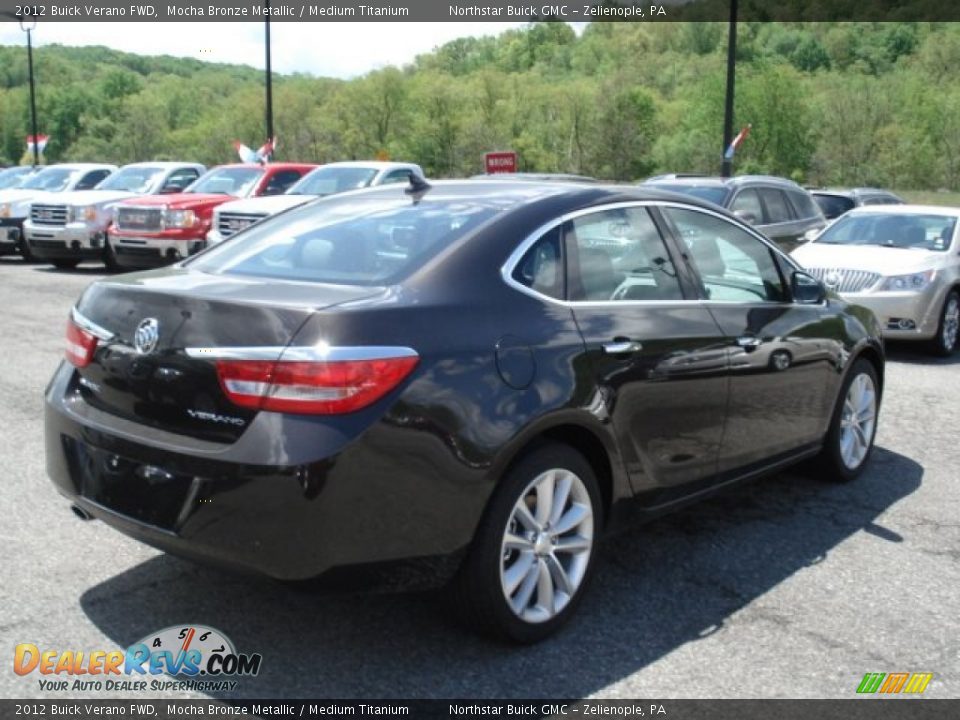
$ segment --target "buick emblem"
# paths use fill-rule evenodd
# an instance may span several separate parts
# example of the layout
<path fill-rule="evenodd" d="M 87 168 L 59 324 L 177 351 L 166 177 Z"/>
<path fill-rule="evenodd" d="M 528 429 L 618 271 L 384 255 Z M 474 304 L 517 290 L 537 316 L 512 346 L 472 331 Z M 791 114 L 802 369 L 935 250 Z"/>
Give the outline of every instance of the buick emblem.
<path fill-rule="evenodd" d="M 831 271 L 826 274 L 824 278 L 824 282 L 827 287 L 831 288 L 835 288 L 841 284 L 843 277 L 839 272 L 835 271 Z"/>
<path fill-rule="evenodd" d="M 159 340 L 159 324 L 157 318 L 145 318 L 137 326 L 134 336 L 134 346 L 137 352 L 141 354 L 150 354 L 156 347 Z"/>

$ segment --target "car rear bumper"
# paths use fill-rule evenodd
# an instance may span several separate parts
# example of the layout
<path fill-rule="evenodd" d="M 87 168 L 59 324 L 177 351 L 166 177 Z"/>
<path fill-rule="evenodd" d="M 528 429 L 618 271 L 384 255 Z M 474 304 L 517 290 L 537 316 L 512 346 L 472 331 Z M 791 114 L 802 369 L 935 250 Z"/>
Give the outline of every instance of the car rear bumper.
<path fill-rule="evenodd" d="M 848 293 L 842 296 L 851 302 L 869 308 L 876 316 L 885 338 L 893 340 L 926 340 L 934 337 L 938 329 L 942 302 L 945 292 L 937 286 L 932 286 L 919 293 L 901 292 Z"/>
<path fill-rule="evenodd" d="M 128 268 L 150 268 L 171 264 L 203 250 L 207 243 L 201 239 L 167 239 L 139 237 L 112 232 L 109 239 L 117 264 Z"/>
<path fill-rule="evenodd" d="M 455 483 L 418 465 L 406 468 L 402 461 L 403 431 L 380 423 L 360 431 L 348 421 L 342 431 L 317 425 L 311 434 L 304 436 L 305 419 L 268 413 L 272 427 L 266 437 L 251 424 L 252 439 L 243 437 L 232 445 L 207 442 L 146 429 L 92 408 L 74 391 L 76 375 L 71 365 L 63 363 L 48 388 L 45 405 L 46 470 L 58 490 L 78 507 L 127 535 L 160 549 L 195 560 L 285 580 L 311 579 L 339 569 L 380 566 L 428 568 L 407 585 L 432 585 L 446 581 L 456 569 L 458 559 L 469 542 L 490 489 Z M 310 452 L 324 454 L 307 463 L 288 455 L 286 444 L 302 446 L 304 437 L 315 438 Z M 131 427 L 144 431 L 134 437 Z M 275 442 L 263 442 L 271 434 Z"/>

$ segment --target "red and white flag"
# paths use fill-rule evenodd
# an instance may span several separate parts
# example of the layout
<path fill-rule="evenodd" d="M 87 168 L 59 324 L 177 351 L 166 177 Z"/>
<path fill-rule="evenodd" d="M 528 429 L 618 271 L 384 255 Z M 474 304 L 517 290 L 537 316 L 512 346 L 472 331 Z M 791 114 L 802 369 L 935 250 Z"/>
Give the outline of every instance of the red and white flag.
<path fill-rule="evenodd" d="M 752 129 L 752 124 L 749 124 L 742 128 L 742 129 L 731 142 L 725 153 L 725 159 L 729 160 L 733 158 L 735 152 L 747 137 Z"/>
<path fill-rule="evenodd" d="M 43 154 L 45 148 L 49 139 L 49 135 L 36 135 L 36 145 L 38 154 Z M 35 139 L 33 135 L 27 135 L 27 152 L 32 153 L 34 149 Z"/>
<path fill-rule="evenodd" d="M 259 149 L 255 151 L 239 141 L 234 141 L 233 144 L 242 162 L 247 163 L 258 163 L 263 164 L 267 163 L 272 155 L 277 144 L 275 138 L 269 138 Z"/>

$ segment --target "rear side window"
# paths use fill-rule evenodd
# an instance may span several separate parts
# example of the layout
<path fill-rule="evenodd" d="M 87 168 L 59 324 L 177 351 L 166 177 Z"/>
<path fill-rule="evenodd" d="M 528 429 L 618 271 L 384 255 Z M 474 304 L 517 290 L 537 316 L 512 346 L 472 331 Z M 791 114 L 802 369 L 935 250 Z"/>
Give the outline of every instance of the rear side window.
<path fill-rule="evenodd" d="M 671 301 L 684 299 L 676 268 L 657 228 L 645 206 L 604 210 L 575 218 L 565 226 L 565 244 L 568 254 L 568 299 L 576 301 Z"/>
<path fill-rule="evenodd" d="M 796 212 L 797 217 L 805 219 L 815 218 L 821 213 L 812 197 L 806 192 L 799 190 L 787 191 L 787 193 Z"/>
<path fill-rule="evenodd" d="M 560 238 L 562 233 L 558 225 L 548 232 L 530 248 L 513 271 L 512 279 L 538 293 L 557 299 L 564 299 L 564 272 Z"/>
<path fill-rule="evenodd" d="M 761 188 L 759 191 L 761 197 L 766 208 L 766 222 L 769 224 L 775 224 L 788 222 L 794 219 L 791 210 L 784 192 L 778 189 L 770 188 Z"/>
<path fill-rule="evenodd" d="M 815 194 L 814 198 L 825 217 L 830 220 L 834 219 L 844 214 L 855 207 L 855 203 L 852 199 L 839 195 Z"/>
<path fill-rule="evenodd" d="M 302 207 L 258 223 L 235 239 L 199 256 L 190 264 L 191 268 L 206 272 L 347 285 L 374 285 L 391 284 L 412 273 L 445 248 L 496 215 L 500 209 L 496 206 L 465 200 L 423 201 L 415 205 L 406 196 L 394 197 L 335 199 Z"/>

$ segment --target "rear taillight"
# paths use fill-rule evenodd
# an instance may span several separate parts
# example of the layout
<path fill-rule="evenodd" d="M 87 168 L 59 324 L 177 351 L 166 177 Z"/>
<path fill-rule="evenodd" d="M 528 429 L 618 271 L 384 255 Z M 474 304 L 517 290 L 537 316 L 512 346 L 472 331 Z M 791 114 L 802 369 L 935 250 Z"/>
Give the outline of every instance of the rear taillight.
<path fill-rule="evenodd" d="M 276 412 L 310 414 L 336 414 L 352 412 L 371 405 L 399 385 L 415 367 L 419 358 L 415 356 L 335 361 L 292 361 L 218 360 L 216 365 L 221 386 L 232 402 L 243 407 Z"/>
<path fill-rule="evenodd" d="M 82 368 L 87 366 L 92 362 L 97 346 L 98 338 L 78 325 L 71 316 L 67 323 L 66 334 L 66 357 L 75 367 Z"/>

